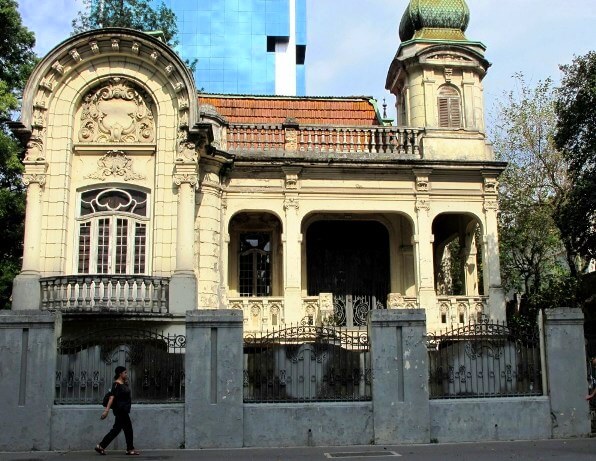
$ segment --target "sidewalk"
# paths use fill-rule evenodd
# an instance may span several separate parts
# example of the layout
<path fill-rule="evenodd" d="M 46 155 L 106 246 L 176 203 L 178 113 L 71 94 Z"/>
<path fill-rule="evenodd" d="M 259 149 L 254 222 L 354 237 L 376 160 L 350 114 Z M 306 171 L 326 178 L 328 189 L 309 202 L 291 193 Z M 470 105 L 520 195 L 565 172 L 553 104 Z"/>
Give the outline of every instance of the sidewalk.
<path fill-rule="evenodd" d="M 261 448 L 193 450 L 151 450 L 143 451 L 141 456 L 132 458 L 140 460 L 186 460 L 213 461 L 217 460 L 244 461 L 311 461 L 338 460 L 349 461 L 374 460 L 424 461 L 428 460 L 449 461 L 503 461 L 507 460 L 524 461 L 552 460 L 563 461 L 579 461 L 596 460 L 596 439 L 580 439 L 510 442 L 493 442 L 477 443 L 381 446 L 321 447 L 289 448 L 275 448 L 265 449 Z M 0 453 L 0 461 L 70 461 L 83 461 L 105 459 L 131 459 L 122 451 L 108 452 L 108 456 L 102 458 L 91 449 L 84 452 L 46 452 Z"/>

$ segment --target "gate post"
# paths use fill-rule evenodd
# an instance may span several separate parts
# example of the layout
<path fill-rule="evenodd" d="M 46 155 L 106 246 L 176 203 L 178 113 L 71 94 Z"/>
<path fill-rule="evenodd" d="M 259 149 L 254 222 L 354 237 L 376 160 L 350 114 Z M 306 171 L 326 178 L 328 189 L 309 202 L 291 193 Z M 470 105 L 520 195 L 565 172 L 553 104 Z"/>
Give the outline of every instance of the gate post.
<path fill-rule="evenodd" d="M 416 443 L 428 443 L 430 438 L 429 392 L 428 387 L 428 354 L 426 344 L 426 319 L 424 309 L 409 309 L 407 310 L 371 310 L 369 318 L 369 335 L 371 343 L 371 357 L 373 377 L 372 388 L 374 431 L 375 444 Z"/>
<path fill-rule="evenodd" d="M 61 330 L 61 316 L 44 311 L 34 310 L 21 310 L 19 311 L 0 311 L 0 393 L 2 400 L 0 415 L 0 451 L 27 451 L 51 449 L 51 417 L 54 398 L 57 339 Z"/>
<path fill-rule="evenodd" d="M 234 448 L 243 446 L 243 316 L 242 310 L 215 309 L 217 310 L 195 310 L 186 312 L 185 397 L 185 447 L 193 449 L 202 448 Z"/>
<path fill-rule="evenodd" d="M 546 363 L 546 372 L 553 424 L 552 434 L 555 438 L 584 436 L 590 433 L 589 405 L 585 398 L 588 392 L 588 388 L 586 372 L 585 345 L 583 327 L 584 319 L 582 311 L 576 308 L 545 309 L 544 324 L 544 332 Z"/>

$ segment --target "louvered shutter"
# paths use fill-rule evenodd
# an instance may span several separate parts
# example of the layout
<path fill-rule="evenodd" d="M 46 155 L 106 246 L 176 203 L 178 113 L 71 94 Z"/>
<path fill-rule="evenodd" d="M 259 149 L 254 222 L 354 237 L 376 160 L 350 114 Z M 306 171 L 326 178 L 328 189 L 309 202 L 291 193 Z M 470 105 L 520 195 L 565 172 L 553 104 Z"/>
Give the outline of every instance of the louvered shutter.
<path fill-rule="evenodd" d="M 438 98 L 438 109 L 439 127 L 446 128 L 459 128 L 462 126 L 461 111 L 461 106 L 459 94 L 456 89 L 450 86 L 444 86 L 440 88 Z"/>

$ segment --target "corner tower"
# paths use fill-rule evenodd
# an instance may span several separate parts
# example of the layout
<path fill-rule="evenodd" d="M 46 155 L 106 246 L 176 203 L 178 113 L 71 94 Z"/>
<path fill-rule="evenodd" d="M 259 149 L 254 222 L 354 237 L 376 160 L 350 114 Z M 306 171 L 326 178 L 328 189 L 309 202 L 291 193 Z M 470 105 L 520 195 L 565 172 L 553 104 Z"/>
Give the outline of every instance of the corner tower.
<path fill-rule="evenodd" d="M 471 15 L 465 0 L 410 0 L 401 20 L 399 28 L 400 45 L 388 71 L 386 89 L 396 96 L 396 105 L 398 125 L 425 128 L 424 148 L 427 159 L 493 160 L 493 156 L 485 141 L 484 106 L 482 81 L 490 64 L 484 57 L 485 46 L 479 42 L 469 40 L 465 34 Z"/>

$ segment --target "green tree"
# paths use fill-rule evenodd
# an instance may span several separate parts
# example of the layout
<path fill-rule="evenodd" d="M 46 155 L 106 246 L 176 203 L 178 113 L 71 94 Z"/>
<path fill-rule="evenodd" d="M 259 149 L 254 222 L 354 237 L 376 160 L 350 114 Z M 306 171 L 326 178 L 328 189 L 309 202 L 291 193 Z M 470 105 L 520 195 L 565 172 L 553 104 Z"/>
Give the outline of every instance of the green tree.
<path fill-rule="evenodd" d="M 555 92 L 551 80 L 540 81 L 536 86 L 529 85 L 521 74 L 514 75 L 516 89 L 506 94 L 497 111 L 493 141 L 496 157 L 509 163 L 500 180 L 499 216 L 500 248 L 504 289 L 523 293 L 523 308 L 532 316 L 541 307 L 552 307 L 553 292 L 569 285 L 566 296 L 571 296 L 573 284 L 568 282 L 569 276 L 568 257 L 554 216 L 560 201 L 569 187 L 568 165 L 566 159 L 557 148 L 554 142 L 556 120 L 555 107 Z"/>
<path fill-rule="evenodd" d="M 0 0 L 0 28 L 3 32 L 3 38 L 0 42 L 0 227 L 1 231 L 0 236 L 0 308 L 10 308 L 10 297 L 13 279 L 20 270 L 21 262 L 25 200 L 24 189 L 21 182 L 22 166 L 20 156 L 22 148 L 8 130 L 7 123 L 14 111 L 18 109 L 19 102 L 25 83 L 37 59 L 32 49 L 35 43 L 34 34 L 23 26 L 15 0 Z"/>
<path fill-rule="evenodd" d="M 587 262 L 596 257 L 596 52 L 592 51 L 583 56 L 576 57 L 571 64 L 559 67 L 563 73 L 561 85 L 557 90 L 556 109 L 557 119 L 555 141 L 569 165 L 569 175 L 572 181 L 571 186 L 559 203 L 557 222 L 561 230 L 567 251 L 575 257 L 579 273 L 583 270 Z"/>
<path fill-rule="evenodd" d="M 177 45 L 176 35 L 178 31 L 176 17 L 173 11 L 165 6 L 163 2 L 154 7 L 154 2 L 150 0 L 83 0 L 85 8 L 78 13 L 78 17 L 72 21 L 73 32 L 78 33 L 93 29 L 105 27 L 125 27 L 145 31 L 162 31 L 166 41 L 171 47 Z"/>

